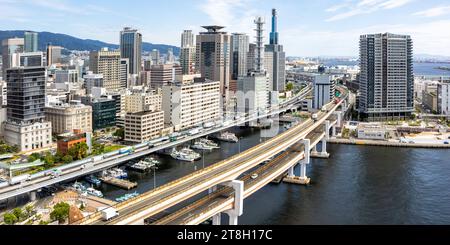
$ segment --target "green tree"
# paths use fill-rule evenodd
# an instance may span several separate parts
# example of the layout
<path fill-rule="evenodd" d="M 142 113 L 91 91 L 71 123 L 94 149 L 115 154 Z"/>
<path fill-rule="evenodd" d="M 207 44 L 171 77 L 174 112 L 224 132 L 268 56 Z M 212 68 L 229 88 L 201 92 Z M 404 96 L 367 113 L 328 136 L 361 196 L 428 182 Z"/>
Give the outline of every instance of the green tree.
<path fill-rule="evenodd" d="M 34 207 L 31 205 L 27 205 L 25 208 L 25 210 L 27 217 L 31 217 L 32 216 L 34 211 Z"/>
<path fill-rule="evenodd" d="M 114 132 L 113 136 L 120 138 L 122 140 L 123 140 L 125 136 L 125 132 L 124 129 L 120 128 Z"/>
<path fill-rule="evenodd" d="M 18 221 L 20 221 L 24 219 L 25 217 L 26 219 L 26 212 L 25 214 L 21 208 L 16 208 L 14 209 L 13 209 L 12 213 L 13 213 L 16 218 L 17 216 Z"/>
<path fill-rule="evenodd" d="M 288 91 L 292 91 L 294 88 L 294 84 L 292 83 L 288 83 L 286 86 L 286 90 Z"/>
<path fill-rule="evenodd" d="M 33 162 L 40 159 L 41 157 L 42 156 L 38 153 L 34 153 L 30 155 L 27 160 L 29 161 L 27 162 Z"/>
<path fill-rule="evenodd" d="M 48 152 L 40 159 L 45 162 L 47 168 L 50 168 L 54 166 L 55 160 L 55 156 L 54 156 L 49 152 Z"/>
<path fill-rule="evenodd" d="M 77 144 L 68 150 L 68 154 L 71 155 L 74 160 L 81 160 L 87 157 L 89 148 L 87 144 L 85 143 L 81 143 Z"/>
<path fill-rule="evenodd" d="M 58 222 L 62 223 L 68 218 L 69 214 L 70 205 L 66 203 L 62 202 L 55 205 L 53 210 L 50 214 L 50 218 L 54 221 L 58 221 Z"/>
<path fill-rule="evenodd" d="M 62 158 L 62 162 L 66 164 L 73 162 L 73 157 L 71 155 L 67 155 Z"/>
<path fill-rule="evenodd" d="M 18 220 L 18 218 L 12 213 L 5 213 L 3 219 L 4 219 L 4 223 L 8 225 L 14 225 Z"/>

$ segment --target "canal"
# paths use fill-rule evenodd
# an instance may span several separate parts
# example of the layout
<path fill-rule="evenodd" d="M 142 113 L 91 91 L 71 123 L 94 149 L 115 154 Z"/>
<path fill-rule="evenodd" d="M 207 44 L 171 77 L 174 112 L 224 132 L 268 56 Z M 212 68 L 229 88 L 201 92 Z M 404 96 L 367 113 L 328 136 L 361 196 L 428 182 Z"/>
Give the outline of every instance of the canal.
<path fill-rule="evenodd" d="M 284 184 L 278 185 L 269 185 L 245 201 L 244 206 L 244 214 L 240 219 L 240 224 L 306 225 L 327 224 L 446 224 L 450 224 L 450 150 L 375 147 L 344 145 L 330 145 L 328 149 L 332 156 L 327 160 L 314 159 L 308 169 L 308 175 L 313 181 L 308 187 Z M 236 129 L 232 130 L 241 140 L 241 144 L 221 143 L 221 149 L 210 152 L 205 152 L 203 160 L 192 163 L 180 162 L 168 156 L 157 156 L 163 164 L 156 172 L 156 185 L 158 186 L 214 163 L 250 148 L 269 137 L 261 137 L 262 130 L 253 129 Z M 142 193 L 154 188 L 153 172 L 142 174 L 129 172 L 131 180 L 139 182 L 138 188 L 132 191 Z M 128 192 L 104 184 L 101 189 L 107 198 L 114 199 Z M 280 132 L 285 129 L 280 126 Z"/>

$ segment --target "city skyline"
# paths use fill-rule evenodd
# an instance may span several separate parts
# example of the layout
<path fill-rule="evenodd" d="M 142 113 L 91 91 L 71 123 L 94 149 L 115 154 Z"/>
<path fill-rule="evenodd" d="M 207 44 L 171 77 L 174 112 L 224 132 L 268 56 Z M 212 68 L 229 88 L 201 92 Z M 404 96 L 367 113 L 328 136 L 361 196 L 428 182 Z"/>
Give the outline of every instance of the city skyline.
<path fill-rule="evenodd" d="M 83 1 L 61 0 L 30 1 L 26 0 L 0 0 L 1 4 L 5 11 L 0 20 L 7 29 L 23 29 L 35 31 L 46 31 L 62 33 L 82 38 L 99 40 L 119 44 L 119 31 L 125 26 L 130 26 L 139 30 L 143 36 L 143 41 L 154 43 L 161 43 L 179 46 L 179 31 L 190 28 L 197 34 L 203 25 L 224 25 L 228 33 L 237 32 L 252 33 L 254 17 L 260 15 L 269 22 L 272 8 L 277 8 L 279 16 L 279 38 L 289 56 L 357 56 L 358 52 L 359 34 L 391 32 L 410 35 L 415 41 L 415 54 L 445 55 L 450 57 L 449 33 L 441 31 L 450 25 L 449 4 L 442 0 L 423 1 L 411 0 L 344 0 L 340 1 L 322 0 L 312 3 L 293 1 L 278 2 L 270 0 L 261 1 L 251 0 L 225 0 L 215 1 L 209 0 L 181 1 L 175 0 L 170 6 L 159 2 L 140 2 L 132 6 L 117 2 L 105 4 L 103 0 L 98 1 L 94 4 Z M 32 11 L 40 11 L 40 16 L 32 15 Z M 129 14 L 122 13 L 125 8 L 129 8 Z M 62 16 L 67 21 L 61 22 Z"/>

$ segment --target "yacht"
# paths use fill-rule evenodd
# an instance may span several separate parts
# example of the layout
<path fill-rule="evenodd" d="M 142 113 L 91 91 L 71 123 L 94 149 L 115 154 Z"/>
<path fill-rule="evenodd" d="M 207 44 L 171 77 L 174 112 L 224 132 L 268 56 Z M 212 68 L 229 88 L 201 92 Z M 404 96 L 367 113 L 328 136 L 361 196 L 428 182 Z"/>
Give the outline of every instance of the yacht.
<path fill-rule="evenodd" d="M 128 174 L 123 170 L 119 168 L 113 168 L 115 169 L 111 169 L 103 171 L 103 176 L 116 178 L 121 179 L 126 179 L 128 176 Z"/>
<path fill-rule="evenodd" d="M 201 158 L 200 154 L 188 148 L 184 148 L 180 151 L 174 150 L 171 154 L 171 156 L 175 159 L 183 161 L 192 162 Z"/>
<path fill-rule="evenodd" d="M 137 163 L 130 165 L 129 168 L 136 171 L 143 172 L 149 171 L 150 169 L 154 168 L 158 167 L 157 166 L 160 162 L 153 158 L 147 158 L 143 160 L 142 160 Z"/>
<path fill-rule="evenodd" d="M 98 187 L 99 186 L 101 185 L 101 181 L 93 175 L 89 175 L 91 176 L 88 176 L 85 178 L 86 182 L 87 182 Z"/>
<path fill-rule="evenodd" d="M 90 195 L 101 198 L 104 196 L 102 192 L 93 188 L 87 188 L 86 191 L 87 194 Z"/>
<path fill-rule="evenodd" d="M 123 202 L 136 197 L 140 195 L 139 194 L 138 192 L 134 192 L 134 193 L 125 194 L 124 196 L 114 199 L 118 202 Z"/>
<path fill-rule="evenodd" d="M 203 139 L 200 139 L 200 142 L 207 145 L 208 146 L 214 149 L 220 149 L 219 145 L 213 141 L 205 138 L 201 138 Z"/>
<path fill-rule="evenodd" d="M 225 133 L 221 133 L 218 138 L 220 140 L 226 142 L 236 143 L 240 141 L 239 140 L 236 136 L 235 134 L 228 132 L 223 132 Z"/>
<path fill-rule="evenodd" d="M 76 182 L 71 186 L 77 191 L 80 192 L 85 192 L 86 190 L 86 188 L 82 183 Z"/>

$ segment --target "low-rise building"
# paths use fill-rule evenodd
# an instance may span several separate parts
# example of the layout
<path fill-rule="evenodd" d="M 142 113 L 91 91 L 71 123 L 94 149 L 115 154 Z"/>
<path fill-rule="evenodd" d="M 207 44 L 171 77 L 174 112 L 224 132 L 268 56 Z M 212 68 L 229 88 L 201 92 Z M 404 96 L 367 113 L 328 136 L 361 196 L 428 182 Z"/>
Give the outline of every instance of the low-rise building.
<path fill-rule="evenodd" d="M 47 148 L 52 146 L 52 126 L 51 122 L 20 123 L 13 122 L 9 121 L 9 122 L 4 123 L 4 138 L 6 143 L 10 145 L 15 145 L 19 147 L 20 151 L 24 152 L 38 149 Z"/>
<path fill-rule="evenodd" d="M 357 128 L 357 135 L 358 139 L 375 140 L 385 140 L 387 135 L 387 130 L 383 126 L 376 124 L 370 124 L 360 123 Z"/>
<path fill-rule="evenodd" d="M 64 138 L 57 141 L 57 151 L 60 153 L 64 154 L 64 155 L 68 153 L 69 149 L 73 147 L 78 144 L 83 143 L 87 143 L 86 137 L 85 134 L 80 134 L 78 135 L 72 135 L 74 136 Z"/>
<path fill-rule="evenodd" d="M 140 143 L 146 142 L 158 137 L 161 136 L 161 133 L 164 128 L 164 111 L 143 111 L 145 112 L 129 113 L 126 114 L 125 125 L 125 141 Z"/>
<path fill-rule="evenodd" d="M 92 106 L 82 104 L 81 101 L 72 101 L 68 104 L 62 103 L 56 103 L 51 104 L 45 108 L 46 120 L 52 122 L 53 128 L 53 134 L 60 134 L 70 132 L 77 130 L 84 132 L 92 132 Z"/>

